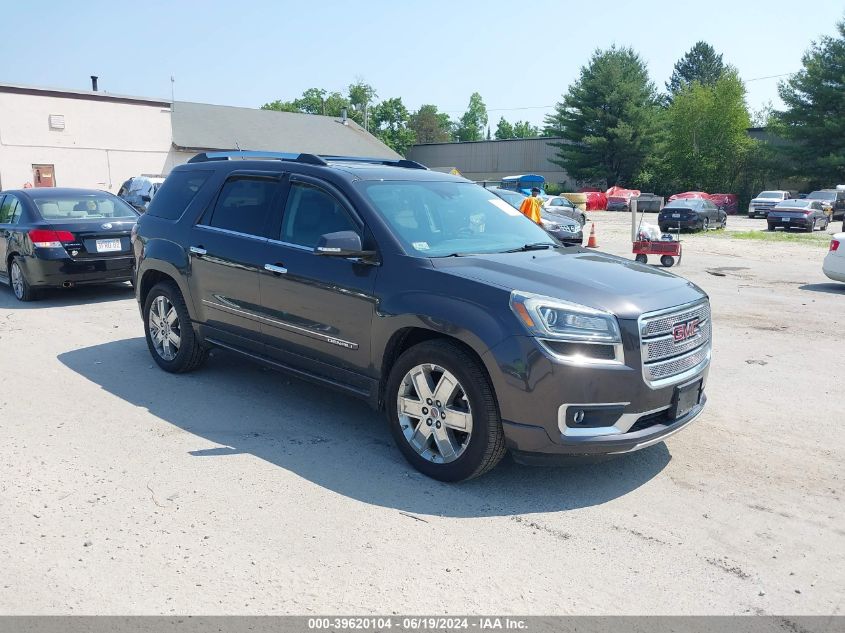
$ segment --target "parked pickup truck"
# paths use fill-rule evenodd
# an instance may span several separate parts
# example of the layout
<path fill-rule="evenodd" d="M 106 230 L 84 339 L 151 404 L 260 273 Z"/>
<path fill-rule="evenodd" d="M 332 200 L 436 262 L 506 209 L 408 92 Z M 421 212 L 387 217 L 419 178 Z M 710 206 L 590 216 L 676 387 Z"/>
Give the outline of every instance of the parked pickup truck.
<path fill-rule="evenodd" d="M 566 248 L 501 198 L 463 178 L 432 171 L 412 161 L 279 154 L 202 153 L 172 171 L 133 231 L 137 295 L 150 355 L 168 373 L 198 369 L 212 347 L 222 348 L 362 399 L 385 413 L 389 430 L 404 458 L 426 475 L 444 481 L 461 481 L 491 470 L 507 451 L 523 462 L 545 461 L 567 455 L 625 454 L 658 443 L 691 423 L 703 410 L 711 353 L 710 307 L 707 295 L 691 281 L 625 259 L 573 246 Z M 326 414 L 327 432 L 350 450 L 368 450 L 355 444 L 354 429 L 342 424 L 342 409 Z M 217 397 L 239 397 L 234 390 L 227 396 L 220 384 Z M 280 401 L 279 424 L 286 424 Z"/>
<path fill-rule="evenodd" d="M 775 190 L 771 191 L 763 191 L 750 201 L 748 209 L 748 218 L 760 217 L 765 218 L 770 210 L 777 204 L 792 197 L 789 191 Z"/>

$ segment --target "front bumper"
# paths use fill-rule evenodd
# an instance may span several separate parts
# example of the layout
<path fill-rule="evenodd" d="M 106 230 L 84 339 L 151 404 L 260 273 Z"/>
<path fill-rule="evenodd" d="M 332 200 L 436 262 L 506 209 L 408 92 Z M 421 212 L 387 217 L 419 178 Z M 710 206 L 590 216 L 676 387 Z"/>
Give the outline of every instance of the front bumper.
<path fill-rule="evenodd" d="M 35 287 L 61 287 L 66 281 L 78 285 L 128 281 L 133 278 L 134 260 L 132 256 L 124 256 L 105 258 L 95 258 L 80 260 L 75 260 L 65 255 L 61 256 L 49 254 L 21 258 L 23 271 L 29 284 Z"/>
<path fill-rule="evenodd" d="M 638 333 L 637 324 L 620 320 L 624 344 L 624 363 L 588 364 L 579 365 L 560 361 L 544 352 L 542 346 L 532 337 L 512 337 L 489 351 L 484 358 L 497 396 L 507 445 L 517 459 L 535 461 L 562 455 L 609 455 L 635 451 L 659 442 L 691 423 L 703 411 L 706 401 L 705 391 L 710 365 L 709 346 L 704 362 L 675 379 L 648 384 L 645 380 L 638 343 L 633 343 Z M 700 397 L 692 407 L 678 417 L 673 417 L 677 390 L 688 385 L 699 385 Z M 586 411 L 585 424 L 576 423 L 569 415 L 577 410 Z"/>
<path fill-rule="evenodd" d="M 581 245 L 583 242 L 583 232 L 579 231 L 575 233 L 567 231 L 547 231 L 554 237 L 563 244 L 572 245 Z"/>

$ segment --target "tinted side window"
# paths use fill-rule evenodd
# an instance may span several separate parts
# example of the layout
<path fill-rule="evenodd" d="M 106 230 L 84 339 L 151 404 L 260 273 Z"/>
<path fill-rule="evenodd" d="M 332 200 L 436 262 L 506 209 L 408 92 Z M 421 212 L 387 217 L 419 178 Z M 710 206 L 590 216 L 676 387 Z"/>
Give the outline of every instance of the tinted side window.
<path fill-rule="evenodd" d="M 4 224 L 8 223 L 8 219 L 11 215 L 10 210 L 10 200 L 11 196 L 0 196 L 0 224 Z"/>
<path fill-rule="evenodd" d="M 239 177 L 234 177 L 225 182 L 207 224 L 213 227 L 258 236 L 266 236 L 274 201 L 279 189 L 279 182 L 274 179 Z"/>
<path fill-rule="evenodd" d="M 175 220 L 179 218 L 213 172 L 196 170 L 198 171 L 177 171 L 169 175 L 150 203 L 146 213 L 150 215 L 170 220 Z"/>
<path fill-rule="evenodd" d="M 21 218 L 22 212 L 22 206 L 19 200 L 14 196 L 8 195 L 4 202 L 4 206 L 8 205 L 10 200 L 9 211 L 9 215 L 6 221 L 10 224 L 17 224 Z"/>
<path fill-rule="evenodd" d="M 327 192 L 310 184 L 293 182 L 291 185 L 283 217 L 281 236 L 282 241 L 311 248 L 315 247 L 320 237 L 327 233 L 349 230 L 359 232 L 357 228 L 339 202 Z"/>

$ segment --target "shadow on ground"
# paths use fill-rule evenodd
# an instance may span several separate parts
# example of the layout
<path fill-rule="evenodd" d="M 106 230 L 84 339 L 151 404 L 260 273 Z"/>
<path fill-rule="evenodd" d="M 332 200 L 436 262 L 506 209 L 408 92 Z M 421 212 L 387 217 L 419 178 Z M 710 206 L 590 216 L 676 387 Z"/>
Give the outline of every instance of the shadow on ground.
<path fill-rule="evenodd" d="M 39 309 L 71 306 L 75 305 L 94 304 L 134 298 L 134 291 L 130 283 L 112 283 L 114 284 L 83 286 L 69 289 L 53 288 L 40 290 L 36 300 L 27 302 L 18 301 L 13 294 L 10 286 L 0 283 L 0 309 L 20 310 L 25 309 Z"/>
<path fill-rule="evenodd" d="M 825 283 L 820 283 L 806 284 L 799 286 L 800 290 L 832 294 L 845 295 L 845 283 L 829 282 Z"/>
<path fill-rule="evenodd" d="M 185 457 L 189 459 L 215 459 L 241 453 L 251 454 L 332 491 L 368 503 L 418 514 L 453 516 L 495 516 L 567 510 L 601 504 L 632 491 L 656 476 L 672 459 L 664 443 L 633 454 L 598 463 L 582 463 L 553 468 L 523 467 L 506 458 L 495 470 L 478 479 L 456 485 L 443 484 L 424 477 L 410 467 L 393 444 L 382 413 L 373 411 L 361 401 L 259 366 L 228 352 L 215 351 L 208 363 L 194 374 L 168 375 L 153 364 L 143 338 L 132 338 L 71 351 L 58 356 L 63 364 L 109 392 L 171 424 L 204 439 Z M 219 446 L 209 450 L 207 440 Z"/>

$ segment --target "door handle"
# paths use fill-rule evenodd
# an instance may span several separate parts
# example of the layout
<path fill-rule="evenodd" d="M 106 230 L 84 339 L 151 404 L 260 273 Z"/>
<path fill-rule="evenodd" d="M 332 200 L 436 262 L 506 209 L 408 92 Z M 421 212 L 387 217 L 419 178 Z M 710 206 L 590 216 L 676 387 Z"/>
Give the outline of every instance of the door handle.
<path fill-rule="evenodd" d="M 264 269 L 275 274 L 286 274 L 288 270 L 284 267 L 279 265 L 273 264 L 265 264 Z"/>
<path fill-rule="evenodd" d="M 198 256 L 202 256 L 207 254 L 207 250 L 201 247 L 193 246 L 192 245 L 189 249 L 190 253 L 194 254 Z"/>

